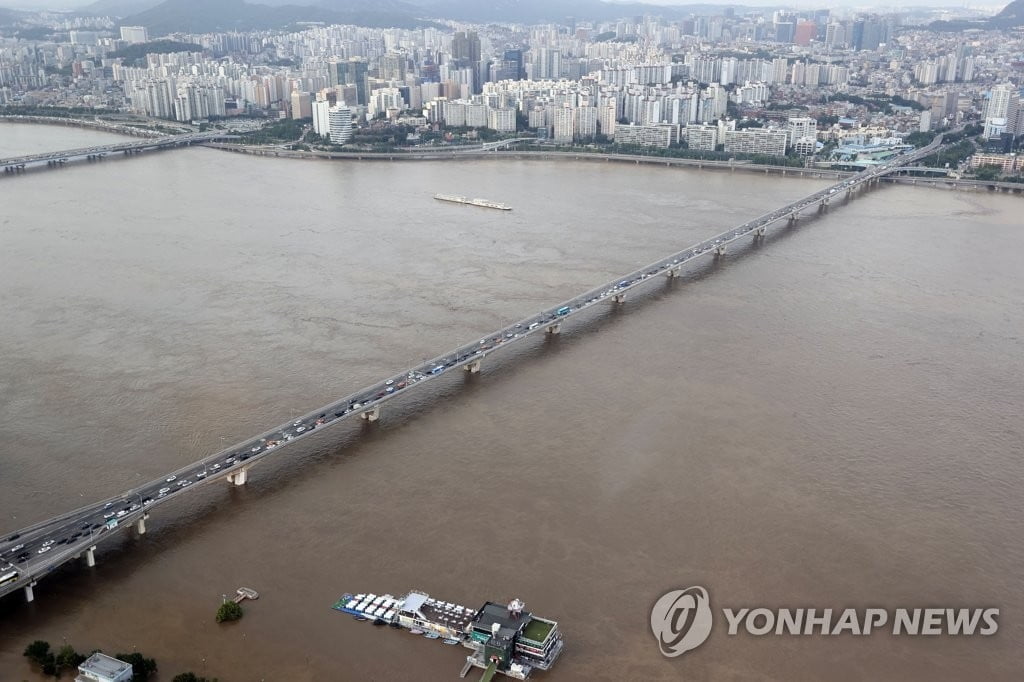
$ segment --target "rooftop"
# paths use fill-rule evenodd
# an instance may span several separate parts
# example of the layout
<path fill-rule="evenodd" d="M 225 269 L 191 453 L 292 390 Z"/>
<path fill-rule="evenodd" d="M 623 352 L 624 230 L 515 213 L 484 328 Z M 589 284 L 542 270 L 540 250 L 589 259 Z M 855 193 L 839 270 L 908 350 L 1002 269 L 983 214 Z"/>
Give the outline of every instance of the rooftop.
<path fill-rule="evenodd" d="M 477 619 L 472 623 L 475 630 L 493 633 L 493 626 L 496 622 L 499 626 L 497 639 L 504 640 L 510 640 L 531 618 L 531 614 L 525 611 L 517 617 L 512 616 L 505 605 L 496 604 L 492 602 L 486 602 L 479 612 Z"/>
<path fill-rule="evenodd" d="M 554 627 L 554 623 L 548 621 L 540 620 L 536 618 L 530 618 L 526 626 L 523 631 L 522 635 L 525 639 L 543 643 L 548 635 Z"/>
<path fill-rule="evenodd" d="M 125 670 L 131 670 L 131 665 L 123 661 L 98 652 L 93 654 L 79 666 L 79 671 L 84 673 L 86 672 L 110 678 L 114 677 Z"/>

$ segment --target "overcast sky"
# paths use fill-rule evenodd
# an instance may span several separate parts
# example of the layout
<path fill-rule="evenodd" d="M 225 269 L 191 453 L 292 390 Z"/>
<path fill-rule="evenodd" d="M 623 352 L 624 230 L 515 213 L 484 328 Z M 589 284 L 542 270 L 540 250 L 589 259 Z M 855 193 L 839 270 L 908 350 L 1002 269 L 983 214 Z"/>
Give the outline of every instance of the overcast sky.
<path fill-rule="evenodd" d="M 873 2 L 869 0 L 790 0 L 781 2 L 777 0 L 745 0 L 742 4 L 746 6 L 761 7 L 767 6 L 774 7 L 785 6 L 805 9 L 814 8 L 831 8 L 840 7 L 847 9 L 872 10 L 882 12 L 914 7 L 956 7 L 983 10 L 994 15 L 1011 0 L 1003 2 L 966 2 L 962 0 L 881 0 Z M 95 0 L 0 0 L 0 7 L 20 9 L 72 9 L 90 4 Z M 675 5 L 696 4 L 677 0 L 644 0 L 647 4 L 666 5 Z M 292 4 L 312 4 L 314 0 L 291 0 Z M 703 4 L 730 4 L 704 0 L 694 0 Z M 255 4 L 260 0 L 246 0 Z"/>

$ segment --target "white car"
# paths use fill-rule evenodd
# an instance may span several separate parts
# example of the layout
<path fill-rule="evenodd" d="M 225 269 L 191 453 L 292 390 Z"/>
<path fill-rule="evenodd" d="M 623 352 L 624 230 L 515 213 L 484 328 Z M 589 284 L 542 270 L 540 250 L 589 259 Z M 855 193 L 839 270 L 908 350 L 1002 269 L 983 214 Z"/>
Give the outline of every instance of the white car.
<path fill-rule="evenodd" d="M 176 480 L 176 476 L 175 475 L 171 475 L 164 480 L 169 483 L 174 481 Z"/>

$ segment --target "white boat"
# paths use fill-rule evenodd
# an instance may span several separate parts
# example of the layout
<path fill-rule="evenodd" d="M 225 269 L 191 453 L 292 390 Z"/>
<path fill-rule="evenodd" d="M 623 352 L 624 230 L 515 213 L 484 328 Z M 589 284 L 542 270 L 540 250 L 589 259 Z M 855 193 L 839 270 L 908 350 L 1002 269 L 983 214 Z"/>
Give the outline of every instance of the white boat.
<path fill-rule="evenodd" d="M 434 198 L 438 200 L 450 202 L 508 211 L 512 210 L 512 207 L 505 204 L 494 202 L 488 200 L 476 198 L 469 198 L 462 196 L 443 194 L 435 194 Z"/>

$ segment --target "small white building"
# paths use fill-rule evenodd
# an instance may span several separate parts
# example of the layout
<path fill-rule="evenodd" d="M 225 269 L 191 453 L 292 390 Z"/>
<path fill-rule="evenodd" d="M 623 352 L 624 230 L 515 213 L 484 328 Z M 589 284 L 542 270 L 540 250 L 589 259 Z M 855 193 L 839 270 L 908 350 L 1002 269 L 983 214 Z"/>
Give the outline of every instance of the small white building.
<path fill-rule="evenodd" d="M 133 675 L 133 665 L 101 653 L 95 653 L 78 667 L 79 673 L 74 682 L 131 682 Z"/>

